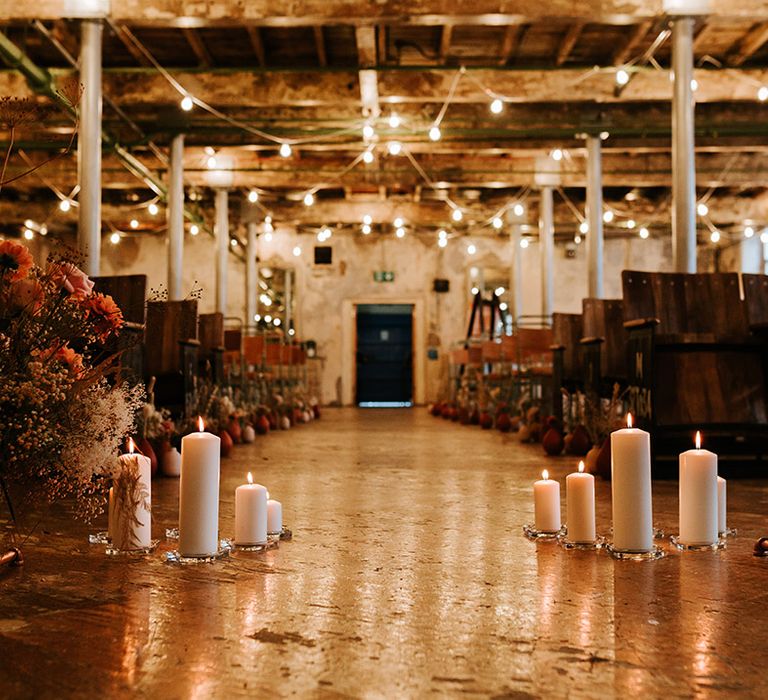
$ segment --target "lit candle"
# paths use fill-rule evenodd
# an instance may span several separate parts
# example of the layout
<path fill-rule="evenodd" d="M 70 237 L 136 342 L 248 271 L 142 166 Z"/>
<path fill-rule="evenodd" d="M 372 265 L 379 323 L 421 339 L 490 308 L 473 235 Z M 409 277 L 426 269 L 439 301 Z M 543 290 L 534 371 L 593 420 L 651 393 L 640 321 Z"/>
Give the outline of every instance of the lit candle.
<path fill-rule="evenodd" d="M 567 510 L 567 520 L 568 540 L 578 543 L 593 543 L 596 539 L 595 514 L 595 484 L 594 477 L 590 474 L 584 473 L 584 461 L 579 461 L 578 472 L 569 474 L 566 478 Z"/>
<path fill-rule="evenodd" d="M 204 431 L 204 421 L 199 417 L 198 422 L 199 432 L 185 436 L 182 440 L 182 458 L 179 501 L 179 551 L 182 556 L 208 556 L 216 553 L 219 547 L 218 530 L 219 485 L 220 471 L 220 438 Z"/>
<path fill-rule="evenodd" d="M 718 530 L 719 534 L 724 535 L 727 531 L 727 483 L 725 479 L 718 476 Z"/>
<path fill-rule="evenodd" d="M 701 433 L 697 431 L 695 439 L 696 448 L 682 453 L 679 458 L 679 542 L 688 545 L 701 545 L 714 544 L 718 538 L 718 484 L 717 470 L 718 462 L 717 455 L 707 450 L 701 449 Z"/>
<path fill-rule="evenodd" d="M 112 515 L 111 522 L 111 534 L 112 544 L 116 549 L 127 550 L 146 548 L 151 546 L 151 462 L 148 457 L 135 453 L 134 439 L 129 439 L 129 453 L 119 456 L 120 468 L 124 473 L 116 475 L 115 484 L 111 490 Z"/>
<path fill-rule="evenodd" d="M 276 535 L 282 533 L 282 505 L 279 501 L 269 498 L 269 494 L 267 493 L 268 502 L 267 503 L 267 530 L 270 535 Z"/>
<path fill-rule="evenodd" d="M 263 544 L 267 542 L 267 521 L 268 517 L 267 490 L 264 486 L 253 483 L 252 473 L 247 474 L 248 483 L 237 487 L 235 494 L 235 542 L 239 545 L 252 545 Z"/>
<path fill-rule="evenodd" d="M 611 436 L 612 505 L 614 548 L 619 551 L 640 552 L 650 552 L 653 548 L 650 435 L 645 431 L 632 427 L 632 415 L 627 415 L 627 428 L 614 431 Z"/>
<path fill-rule="evenodd" d="M 534 489 L 535 529 L 541 532 L 558 532 L 561 527 L 560 504 L 560 489 L 559 482 L 549 479 L 548 470 L 543 470 L 542 479 L 535 482 Z"/>

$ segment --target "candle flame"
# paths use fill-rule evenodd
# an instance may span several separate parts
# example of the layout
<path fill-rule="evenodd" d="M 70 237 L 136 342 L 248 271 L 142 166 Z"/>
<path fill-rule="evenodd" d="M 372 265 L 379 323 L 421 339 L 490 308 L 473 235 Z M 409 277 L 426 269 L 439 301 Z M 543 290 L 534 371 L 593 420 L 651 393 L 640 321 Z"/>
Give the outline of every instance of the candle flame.
<path fill-rule="evenodd" d="M 253 484 L 253 479 L 252 474 L 253 473 L 249 472 L 247 474 L 247 479 L 249 484 Z"/>
<path fill-rule="evenodd" d="M 633 420 L 631 412 L 627 414 L 627 426 L 628 428 L 632 428 L 633 426 Z"/>
<path fill-rule="evenodd" d="M 549 478 L 548 470 L 544 469 L 542 473 L 542 479 L 546 480 L 550 479 Z"/>
<path fill-rule="evenodd" d="M 135 445 L 134 441 L 132 437 L 130 437 L 128 442 L 128 446 L 129 454 L 134 454 L 135 450 Z"/>
<path fill-rule="evenodd" d="M 198 418 L 198 429 L 200 432 L 204 432 L 205 427 L 203 419 L 200 415 Z"/>
<path fill-rule="evenodd" d="M 696 449 L 701 449 L 701 442 L 702 440 L 700 431 L 697 431 L 695 437 L 695 441 Z"/>
<path fill-rule="evenodd" d="M 579 461 L 578 468 L 579 473 L 583 473 L 585 470 L 585 465 L 584 461 Z"/>

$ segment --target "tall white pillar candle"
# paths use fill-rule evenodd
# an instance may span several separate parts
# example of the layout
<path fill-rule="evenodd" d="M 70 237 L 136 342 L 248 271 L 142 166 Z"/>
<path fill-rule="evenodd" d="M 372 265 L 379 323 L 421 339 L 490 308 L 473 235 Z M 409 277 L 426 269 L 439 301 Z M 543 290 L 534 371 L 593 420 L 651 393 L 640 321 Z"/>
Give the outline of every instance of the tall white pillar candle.
<path fill-rule="evenodd" d="M 727 483 L 725 479 L 718 476 L 718 530 L 719 534 L 724 534 L 727 530 Z"/>
<path fill-rule="evenodd" d="M 612 506 L 613 528 L 613 545 L 616 550 L 634 552 L 650 552 L 653 548 L 650 436 L 646 431 L 632 428 L 631 413 L 627 420 L 628 428 L 614 431 L 611 435 Z"/>
<path fill-rule="evenodd" d="M 220 438 L 204 431 L 203 419 L 199 419 L 199 432 L 185 436 L 182 440 L 182 460 L 180 482 L 179 511 L 179 551 L 182 556 L 190 557 L 216 554 L 219 548 L 218 523 L 220 465 Z"/>
<path fill-rule="evenodd" d="M 263 544 L 267 542 L 267 522 L 268 516 L 267 491 L 264 486 L 252 483 L 252 473 L 248 472 L 248 483 L 237 487 L 235 494 L 235 543 L 239 545 L 252 545 Z"/>
<path fill-rule="evenodd" d="M 579 471 L 568 475 L 566 479 L 567 518 L 568 541 L 578 543 L 593 543 L 596 539 L 595 512 L 595 481 L 593 475 L 584 472 L 584 461 L 579 463 Z"/>
<path fill-rule="evenodd" d="M 130 439 L 130 453 L 119 456 L 120 468 L 125 473 L 117 476 L 113 487 L 112 528 L 112 546 L 121 550 L 130 550 L 151 547 L 151 460 L 147 457 L 133 452 L 134 446 Z"/>
<path fill-rule="evenodd" d="M 535 529 L 541 532 L 556 532 L 560 530 L 561 526 L 560 503 L 560 487 L 559 482 L 549 479 L 548 470 L 543 470 L 542 479 L 535 482 L 534 489 Z"/>
<path fill-rule="evenodd" d="M 718 506 L 717 455 L 707 450 L 701 449 L 701 434 L 696 432 L 696 448 L 682 453 L 679 458 L 679 542 L 688 545 L 701 545 L 714 544 L 718 538 Z"/>
<path fill-rule="evenodd" d="M 282 533 L 282 503 L 273 499 L 269 499 L 267 503 L 267 532 L 272 535 Z"/>

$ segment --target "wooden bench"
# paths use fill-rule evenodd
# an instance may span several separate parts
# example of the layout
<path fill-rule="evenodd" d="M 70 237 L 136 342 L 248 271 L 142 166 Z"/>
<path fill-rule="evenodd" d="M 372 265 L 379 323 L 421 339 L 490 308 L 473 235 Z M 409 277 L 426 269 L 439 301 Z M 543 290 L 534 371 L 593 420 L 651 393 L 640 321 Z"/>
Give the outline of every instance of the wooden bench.
<path fill-rule="evenodd" d="M 629 404 L 639 426 L 650 430 L 657 456 L 674 455 L 691 445 L 695 430 L 702 430 L 707 446 L 721 455 L 761 456 L 768 447 L 768 407 L 762 346 L 750 333 L 746 303 L 741 299 L 738 273 L 685 274 L 623 271 L 625 326 L 628 332 L 628 354 Z"/>
<path fill-rule="evenodd" d="M 583 366 L 580 342 L 583 335 L 583 320 L 581 314 L 553 313 L 552 371 L 553 373 L 552 390 L 553 415 L 563 420 L 563 406 L 562 389 L 567 390 L 569 394 L 573 394 L 583 388 Z"/>
<path fill-rule="evenodd" d="M 627 332 L 624 327 L 623 302 L 619 299 L 608 299 L 586 298 L 582 301 L 583 317 L 583 336 L 580 342 L 583 350 L 585 391 L 593 397 L 610 398 L 615 383 L 625 387 L 627 379 Z"/>

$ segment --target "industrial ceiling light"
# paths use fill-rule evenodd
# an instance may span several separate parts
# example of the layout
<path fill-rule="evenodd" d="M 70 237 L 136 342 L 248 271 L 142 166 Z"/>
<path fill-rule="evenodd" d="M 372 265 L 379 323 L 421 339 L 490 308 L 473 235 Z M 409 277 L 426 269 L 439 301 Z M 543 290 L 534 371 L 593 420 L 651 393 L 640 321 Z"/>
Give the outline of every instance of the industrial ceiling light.
<path fill-rule="evenodd" d="M 701 202 L 697 204 L 697 211 L 698 215 L 702 217 L 707 216 L 707 215 L 709 211 L 708 206 L 703 202 Z"/>
<path fill-rule="evenodd" d="M 402 144 L 397 141 L 393 141 L 388 143 L 388 153 L 393 156 L 396 156 L 400 154 L 402 150 Z"/>
<path fill-rule="evenodd" d="M 437 125 L 433 125 L 430 129 L 428 134 L 431 141 L 436 142 L 441 139 L 441 130 Z"/>
<path fill-rule="evenodd" d="M 503 110 L 503 103 L 501 99 L 497 98 L 491 101 L 490 110 L 493 114 L 500 114 Z"/>
<path fill-rule="evenodd" d="M 615 76 L 616 83 L 620 86 L 624 86 L 628 83 L 630 78 L 629 73 L 625 69 L 621 68 L 622 69 L 617 70 Z"/>
<path fill-rule="evenodd" d="M 292 150 L 291 146 L 287 143 L 281 143 L 279 150 L 279 154 L 284 158 L 289 158 L 292 154 Z"/>
<path fill-rule="evenodd" d="M 188 112 L 192 110 L 194 106 L 194 103 L 192 99 L 189 95 L 185 95 L 182 99 L 180 105 L 182 110 Z"/>
<path fill-rule="evenodd" d="M 315 202 L 315 198 L 313 193 L 312 192 L 308 192 L 304 195 L 303 200 L 303 202 L 305 206 L 312 206 Z"/>
<path fill-rule="evenodd" d="M 639 230 L 639 235 L 641 239 L 647 239 L 649 236 L 649 232 L 648 228 L 642 226 Z"/>
<path fill-rule="evenodd" d="M 116 245 L 120 243 L 121 237 L 119 233 L 118 232 L 114 232 L 110 235 L 110 239 L 109 239 L 111 244 Z"/>
<path fill-rule="evenodd" d="M 492 222 L 492 226 L 497 230 L 501 229 L 503 225 L 503 221 L 501 217 L 497 216 L 493 218 Z"/>
<path fill-rule="evenodd" d="M 257 203 L 259 199 L 259 193 L 255 190 L 253 189 L 249 191 L 248 196 L 248 201 L 251 203 Z"/>

